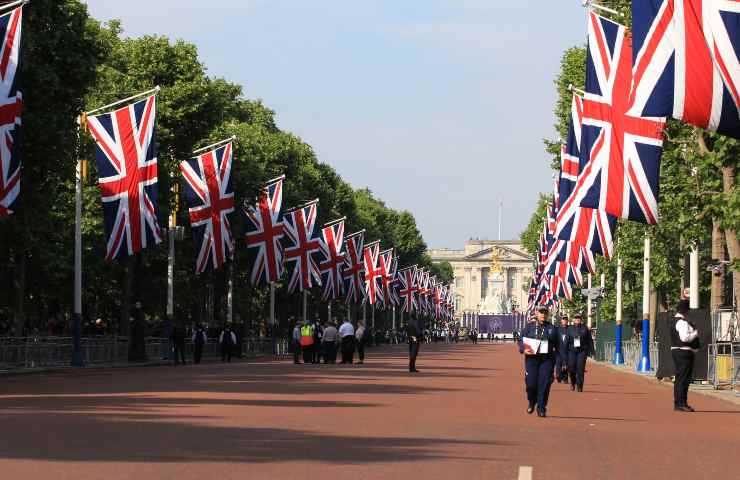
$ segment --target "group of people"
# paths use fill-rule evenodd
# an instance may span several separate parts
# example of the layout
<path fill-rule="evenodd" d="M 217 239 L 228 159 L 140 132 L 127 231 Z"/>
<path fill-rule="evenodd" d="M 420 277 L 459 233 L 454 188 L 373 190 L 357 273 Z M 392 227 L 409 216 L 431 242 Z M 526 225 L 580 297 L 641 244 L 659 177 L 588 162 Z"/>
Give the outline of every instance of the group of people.
<path fill-rule="evenodd" d="M 299 364 L 302 355 L 304 364 L 317 364 L 321 363 L 330 364 L 336 363 L 338 350 L 341 354 L 341 364 L 353 364 L 355 351 L 358 355 L 358 364 L 364 363 L 365 355 L 365 348 L 369 337 L 362 321 L 358 322 L 356 329 L 349 320 L 345 319 L 338 329 L 333 321 L 326 321 L 323 325 L 318 321 L 313 322 L 306 320 L 295 325 L 292 336 L 292 346 L 294 363 Z"/>
<path fill-rule="evenodd" d="M 587 357 L 594 354 L 594 346 L 590 331 L 582 322 L 582 315 L 575 314 L 573 325 L 569 325 L 569 318 L 563 314 L 560 319 L 560 325 L 556 327 L 548 321 L 549 311 L 547 307 L 540 307 L 537 311 L 536 320 L 527 324 L 521 333 L 518 340 L 520 353 L 525 354 L 525 381 L 528 404 L 527 413 L 532 414 L 536 408 L 538 416 L 545 417 L 550 390 L 554 378 L 559 382 L 570 383 L 571 390 L 581 392 L 584 386 Z"/>
<path fill-rule="evenodd" d="M 528 404 L 527 413 L 532 414 L 536 409 L 538 416 L 545 417 L 551 387 L 554 379 L 559 383 L 569 383 L 572 391 L 582 392 L 584 387 L 587 358 L 595 353 L 591 332 L 583 323 L 582 315 L 576 314 L 571 325 L 566 315 L 560 316 L 560 323 L 557 327 L 548 321 L 549 311 L 547 307 L 540 307 L 537 311 L 535 321 L 529 322 L 518 336 L 519 350 L 525 357 L 525 381 Z M 682 412 L 694 412 L 694 408 L 688 404 L 688 390 L 693 377 L 695 356 L 701 346 L 697 327 L 689 318 L 689 300 L 680 300 L 677 306 L 677 312 L 670 325 L 671 343 L 671 354 L 675 369 L 674 388 L 674 410 Z"/>

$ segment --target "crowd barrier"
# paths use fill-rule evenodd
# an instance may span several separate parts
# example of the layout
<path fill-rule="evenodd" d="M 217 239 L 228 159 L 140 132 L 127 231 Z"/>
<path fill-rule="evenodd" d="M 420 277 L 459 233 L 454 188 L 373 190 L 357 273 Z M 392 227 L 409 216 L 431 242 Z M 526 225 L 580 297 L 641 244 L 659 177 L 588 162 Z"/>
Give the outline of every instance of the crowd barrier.
<path fill-rule="evenodd" d="M 715 389 L 726 388 L 732 389 L 736 395 L 740 395 L 740 342 L 718 342 L 709 345 L 708 356 L 708 377 Z"/>
<path fill-rule="evenodd" d="M 625 366 L 635 368 L 640 364 L 642 357 L 642 341 L 622 341 L 622 351 Z M 659 342 L 653 342 L 649 347 L 651 367 L 656 371 L 659 367 Z M 600 361 L 609 362 L 613 360 L 616 346 L 616 342 L 604 342 L 603 358 L 596 358 Z"/>
<path fill-rule="evenodd" d="M 0 370 L 8 370 L 70 366 L 73 349 L 73 337 L 43 337 L 0 337 Z M 80 345 L 84 365 L 122 364 L 128 361 L 129 343 L 128 337 L 108 336 L 106 337 L 82 337 Z M 272 355 L 276 357 L 284 357 L 288 355 L 288 345 L 286 340 L 256 337 L 244 339 L 234 353 L 244 356 L 255 356 Z M 145 350 L 149 361 L 172 359 L 172 343 L 168 338 L 148 337 L 145 340 Z M 214 339 L 210 339 L 203 347 L 203 358 L 219 357 L 221 353 L 220 344 Z M 185 353 L 188 360 L 193 358 L 193 343 L 188 340 L 185 345 Z"/>

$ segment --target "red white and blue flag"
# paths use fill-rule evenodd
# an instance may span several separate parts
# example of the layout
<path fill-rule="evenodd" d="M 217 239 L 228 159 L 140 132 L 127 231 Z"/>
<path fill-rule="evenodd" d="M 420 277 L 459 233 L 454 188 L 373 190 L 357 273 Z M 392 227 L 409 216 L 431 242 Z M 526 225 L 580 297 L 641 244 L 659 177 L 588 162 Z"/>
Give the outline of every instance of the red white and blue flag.
<path fill-rule="evenodd" d="M 383 294 L 379 289 L 379 281 L 382 275 L 378 265 L 379 250 L 381 241 L 377 240 L 365 245 L 363 254 L 364 268 L 364 276 L 365 284 L 363 302 L 374 306 L 379 296 Z"/>
<path fill-rule="evenodd" d="M 321 285 L 321 275 L 319 267 L 319 263 L 322 250 L 322 240 L 313 234 L 317 216 L 317 199 L 303 206 L 286 212 L 283 217 L 284 245 L 283 255 L 285 267 L 288 272 L 288 293 L 294 293 L 297 289 L 301 291 L 309 289 L 316 285 Z"/>
<path fill-rule="evenodd" d="M 209 269 L 219 269 L 234 253 L 234 245 L 229 216 L 236 209 L 231 179 L 233 144 L 229 142 L 222 146 L 180 163 L 180 168 L 184 178 L 185 192 L 189 207 L 189 215 L 197 254 L 195 271 L 199 274 Z"/>
<path fill-rule="evenodd" d="M 364 297 L 364 259 L 363 255 L 364 249 L 364 230 L 348 235 L 345 241 L 345 264 L 343 272 L 345 296 L 346 304 L 359 303 Z"/>
<path fill-rule="evenodd" d="M 393 253 L 394 249 L 391 248 L 380 252 L 378 257 L 379 283 L 379 288 L 377 298 L 378 302 L 385 308 L 393 307 L 392 289 L 393 278 L 391 274 L 393 266 Z"/>
<path fill-rule="evenodd" d="M 153 95 L 112 112 L 88 117 L 88 127 L 96 143 L 96 155 L 107 240 L 106 251 L 106 261 L 135 254 L 150 245 L 156 245 L 162 241 L 161 231 L 156 213 L 158 181 L 156 142 L 156 96 Z"/>
<path fill-rule="evenodd" d="M 624 26 L 589 12 L 586 81 L 583 103 L 583 119 L 581 143 L 581 162 L 587 162 L 581 173 L 571 199 L 580 202 L 580 206 L 602 210 L 615 216 L 645 223 L 654 224 L 658 222 L 658 193 L 659 167 L 662 150 L 664 118 L 643 117 L 633 111 L 634 101 L 631 97 L 632 77 L 632 54 L 630 34 Z"/>
<path fill-rule="evenodd" d="M 418 309 L 417 302 L 417 295 L 418 289 L 416 275 L 416 266 L 407 267 L 397 272 L 397 274 L 399 285 L 399 295 L 401 303 L 402 311 L 410 314 Z"/>
<path fill-rule="evenodd" d="M 322 236 L 321 251 L 323 255 L 323 260 L 319 266 L 322 277 L 323 288 L 322 297 L 323 301 L 330 301 L 341 297 L 343 290 L 343 273 L 345 265 L 345 255 L 343 251 L 345 219 L 343 218 L 329 223 L 324 226 L 322 230 Z"/>
<path fill-rule="evenodd" d="M 632 0 L 632 9 L 634 44 L 634 81 L 633 94 L 636 111 L 645 116 L 670 116 L 688 123 L 740 139 L 740 7 L 738 0 Z"/>
<path fill-rule="evenodd" d="M 246 220 L 246 232 L 245 236 L 248 254 L 252 267 L 250 275 L 250 284 L 255 285 L 264 285 L 272 282 L 276 282 L 281 278 L 283 271 L 283 248 L 281 241 L 283 234 L 283 226 L 280 214 L 282 200 L 284 175 L 267 183 L 262 190 L 255 206 L 249 205 L 244 209 Z"/>
<path fill-rule="evenodd" d="M 0 35 L 3 40 L 2 45 L 0 67 L 0 134 L 3 138 L 0 142 L 0 219 L 12 214 L 20 192 L 21 162 L 18 140 L 19 128 L 21 124 L 22 94 L 17 84 L 16 73 L 19 67 L 22 23 L 22 5 L 0 16 Z"/>

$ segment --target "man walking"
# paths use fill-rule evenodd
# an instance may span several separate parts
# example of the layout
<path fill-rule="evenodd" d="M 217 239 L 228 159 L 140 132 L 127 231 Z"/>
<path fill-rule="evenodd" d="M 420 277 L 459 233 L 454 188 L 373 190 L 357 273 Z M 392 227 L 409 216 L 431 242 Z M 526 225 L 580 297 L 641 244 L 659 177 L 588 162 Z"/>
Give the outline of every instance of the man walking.
<path fill-rule="evenodd" d="M 409 345 L 409 373 L 417 373 L 420 371 L 416 369 L 416 361 L 419 351 L 422 339 L 421 335 L 423 334 L 423 325 L 421 320 L 417 318 L 410 318 L 406 328 L 407 337 Z"/>
<path fill-rule="evenodd" d="M 576 314 L 574 318 L 574 324 L 569 330 L 567 342 L 568 366 L 568 370 L 570 377 L 571 390 L 583 391 L 585 376 L 585 372 L 587 357 L 593 354 L 594 348 L 592 336 L 587 326 L 582 324 L 582 314 Z"/>
<path fill-rule="evenodd" d="M 671 335 L 671 353 L 675 368 L 674 393 L 674 411 L 693 412 L 694 410 L 687 402 L 688 390 L 692 380 L 695 355 L 700 348 L 699 333 L 694 324 L 688 320 L 689 300 L 681 300 L 678 304 L 676 314 L 672 322 Z"/>
<path fill-rule="evenodd" d="M 233 352 L 233 349 L 237 342 L 235 333 L 231 330 L 231 326 L 227 324 L 221 333 L 219 337 L 219 341 L 221 349 L 221 361 L 230 363 Z"/>
<path fill-rule="evenodd" d="M 354 328 L 348 319 L 345 319 L 339 330 L 340 341 L 341 341 L 342 364 L 350 364 L 353 362 L 353 358 L 355 345 L 355 332 Z"/>
<path fill-rule="evenodd" d="M 558 351 L 555 363 L 555 373 L 556 381 L 559 383 L 567 381 L 568 377 L 568 327 L 568 315 L 562 315 L 560 319 L 560 325 L 555 329 L 558 337 Z"/>
<path fill-rule="evenodd" d="M 557 335 L 554 326 L 548 321 L 549 309 L 543 306 L 538 308 L 536 320 L 527 324 L 524 329 L 519 346 L 520 353 L 525 354 L 525 382 L 528 401 L 527 413 L 531 415 L 536 405 L 538 417 L 546 417 L 546 410 L 553 377 L 554 359 L 558 341 Z"/>
<path fill-rule="evenodd" d="M 201 360 L 202 356 L 203 348 L 207 340 L 206 330 L 202 327 L 200 323 L 197 323 L 192 336 L 193 350 L 194 358 L 193 360 L 195 364 L 199 364 Z"/>

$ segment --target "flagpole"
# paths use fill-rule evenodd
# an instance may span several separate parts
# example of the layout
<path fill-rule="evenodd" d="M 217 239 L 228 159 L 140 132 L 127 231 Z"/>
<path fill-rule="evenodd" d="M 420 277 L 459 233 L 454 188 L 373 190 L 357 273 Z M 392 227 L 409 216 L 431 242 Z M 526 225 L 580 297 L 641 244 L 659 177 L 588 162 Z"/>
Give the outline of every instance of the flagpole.
<path fill-rule="evenodd" d="M 233 135 L 232 136 L 228 138 L 200 148 L 193 151 L 193 154 L 197 154 L 201 152 L 227 143 L 236 140 L 237 136 Z"/>
<path fill-rule="evenodd" d="M 332 301 L 330 298 L 327 305 L 327 320 L 330 324 L 332 320 Z"/>
<path fill-rule="evenodd" d="M 616 365 L 620 365 L 624 364 L 624 359 L 622 353 L 622 331 L 623 287 L 622 283 L 623 279 L 623 265 L 621 256 L 617 258 L 616 287 L 616 304 L 615 319 L 616 323 L 615 328 L 615 348 L 613 361 L 612 363 Z"/>
<path fill-rule="evenodd" d="M 396 328 L 396 309 L 394 305 L 392 308 L 392 330 L 395 330 Z"/>
<path fill-rule="evenodd" d="M 650 267 L 651 245 L 650 238 L 646 232 L 644 243 L 643 285 L 643 293 L 642 348 L 642 355 L 640 363 L 638 364 L 637 371 L 643 373 L 648 373 L 652 371 L 650 360 L 649 344 L 650 330 Z"/>
<path fill-rule="evenodd" d="M 234 259 L 233 257 L 229 263 L 228 274 L 228 281 L 227 304 L 227 323 L 232 324 L 233 322 L 233 272 L 234 270 L 233 265 Z"/>
<path fill-rule="evenodd" d="M 153 93 L 157 93 L 161 90 L 160 86 L 157 86 L 152 89 L 146 91 L 117 101 L 95 109 L 90 111 L 86 112 L 86 115 L 93 115 L 93 114 L 101 111 L 121 104 Z"/>
<path fill-rule="evenodd" d="M 30 4 L 30 0 L 18 0 L 18 1 L 0 6 L 0 11 L 9 10 L 17 6 L 22 6 L 28 4 Z"/>
<path fill-rule="evenodd" d="M 304 324 L 308 322 L 307 305 L 307 298 L 308 292 L 305 288 L 302 292 L 303 295 L 302 312 Z"/>
<path fill-rule="evenodd" d="M 690 309 L 699 309 L 699 251 L 696 242 L 691 248 L 690 257 L 689 280 L 690 294 L 689 292 Z"/>
<path fill-rule="evenodd" d="M 592 326 L 592 306 L 590 296 L 587 296 L 587 326 L 590 330 Z M 589 292 L 592 287 L 592 277 L 591 273 L 589 273 L 587 279 L 588 277 L 588 282 L 587 287 L 589 290 Z"/>
<path fill-rule="evenodd" d="M 84 116 L 80 115 L 77 119 L 78 139 L 78 146 L 75 182 L 75 228 L 74 233 L 75 237 L 74 260 L 74 306 L 72 327 L 73 339 L 73 350 L 72 354 L 71 365 L 75 367 L 83 367 L 83 362 L 81 347 L 81 326 L 82 304 L 81 299 L 82 277 L 81 273 L 82 263 L 82 250 L 81 245 L 82 241 L 81 230 L 82 190 L 82 163 L 81 154 L 82 134 L 84 127 Z"/>

